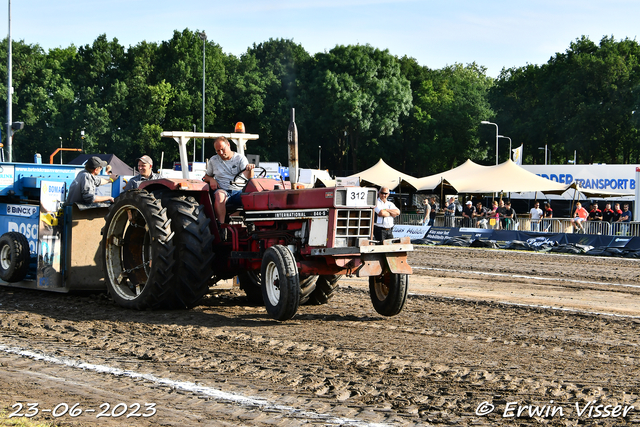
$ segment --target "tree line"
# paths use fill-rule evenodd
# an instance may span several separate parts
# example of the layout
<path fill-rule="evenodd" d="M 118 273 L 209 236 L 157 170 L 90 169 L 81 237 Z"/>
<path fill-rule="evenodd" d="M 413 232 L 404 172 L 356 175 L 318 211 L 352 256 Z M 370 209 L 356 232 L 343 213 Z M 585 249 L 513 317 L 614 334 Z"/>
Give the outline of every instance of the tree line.
<path fill-rule="evenodd" d="M 475 63 L 432 69 L 407 56 L 399 58 L 369 45 L 339 45 L 328 51 L 312 55 L 290 39 L 273 39 L 254 45 L 238 57 L 226 53 L 213 41 L 201 41 L 197 32 L 186 29 L 159 43 L 142 42 L 127 48 L 101 34 L 91 45 L 62 47 L 45 51 L 38 45 L 13 40 L 13 121 L 23 121 L 26 127 L 13 135 L 13 161 L 31 161 L 37 151 L 46 159 L 57 147 L 82 148 L 85 153 L 114 153 L 132 166 L 137 156 L 147 153 L 158 163 L 162 152 L 166 163 L 179 159 L 177 143 L 159 136 L 162 130 L 202 130 L 203 43 L 205 68 L 205 132 L 231 132 L 238 121 L 244 122 L 247 132 L 260 134 L 260 140 L 248 143 L 247 152 L 260 155 L 262 161 L 287 163 L 287 132 L 291 107 L 296 109 L 301 167 L 316 167 L 321 154 L 321 167 L 340 177 L 371 166 L 381 158 L 391 166 L 414 176 L 424 176 L 457 166 L 469 158 L 480 164 L 495 164 L 495 127 L 480 125 L 483 120 L 499 123 L 500 133 L 511 138 L 514 148 L 524 143 L 524 163 L 544 163 L 544 152 L 537 147 L 547 145 L 553 163 L 565 163 L 576 155 L 579 163 L 640 163 L 640 45 L 634 40 L 604 37 L 598 45 L 584 36 L 572 42 L 565 52 L 554 54 L 546 64 L 504 69 L 496 79 L 486 76 L 486 68 Z M 6 66 L 0 72 L 1 116 L 6 117 Z M 508 143 L 499 141 L 500 162 L 508 159 Z M 215 154 L 210 141 L 205 144 L 205 157 Z M 200 161 L 201 141 L 197 141 L 196 159 Z M 7 38 L 1 46 L 6 64 Z"/>

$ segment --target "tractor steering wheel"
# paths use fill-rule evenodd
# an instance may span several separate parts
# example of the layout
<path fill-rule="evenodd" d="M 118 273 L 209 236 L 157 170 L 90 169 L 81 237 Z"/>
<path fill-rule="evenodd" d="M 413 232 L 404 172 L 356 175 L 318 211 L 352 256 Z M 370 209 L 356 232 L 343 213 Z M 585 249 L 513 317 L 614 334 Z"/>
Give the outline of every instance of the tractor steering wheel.
<path fill-rule="evenodd" d="M 249 180 L 244 174 L 244 169 L 236 174 L 234 178 L 231 180 L 230 184 L 240 187 L 244 187 Z M 254 178 L 261 178 L 266 176 L 267 172 L 266 168 L 260 167 L 254 167 Z M 259 169 L 260 170 L 257 174 L 256 171 Z"/>

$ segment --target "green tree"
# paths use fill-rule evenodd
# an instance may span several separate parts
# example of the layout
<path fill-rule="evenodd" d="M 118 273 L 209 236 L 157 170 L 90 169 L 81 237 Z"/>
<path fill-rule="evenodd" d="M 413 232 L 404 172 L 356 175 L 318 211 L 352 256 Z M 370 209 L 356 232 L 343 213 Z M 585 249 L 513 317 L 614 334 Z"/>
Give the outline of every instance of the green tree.
<path fill-rule="evenodd" d="M 424 169 L 416 168 L 423 176 L 427 170 L 440 171 L 452 168 L 470 158 L 479 161 L 486 160 L 488 151 L 487 146 L 480 143 L 477 131 L 481 121 L 494 115 L 487 100 L 487 93 L 494 81 L 486 75 L 486 68 L 473 63 L 466 66 L 457 64 L 429 72 L 429 77 L 423 81 L 414 94 L 414 105 L 413 116 L 422 141 L 417 150 L 419 160 L 424 163 Z"/>
<path fill-rule="evenodd" d="M 579 161 L 589 163 L 595 162 L 624 163 L 640 160 L 640 148 L 638 142 L 638 128 L 632 113 L 637 105 L 637 89 L 640 83 L 640 45 L 634 40 L 615 41 L 613 37 L 604 37 L 598 45 L 583 36 L 570 44 L 566 52 L 557 54 L 542 66 L 529 66 L 518 69 L 503 70 L 491 95 L 491 100 L 496 109 L 498 122 L 510 124 L 509 134 L 519 141 L 527 142 L 532 146 L 548 144 L 553 154 L 552 161 L 563 162 L 577 152 Z M 535 161 L 534 155 L 530 154 L 524 160 Z"/>
<path fill-rule="evenodd" d="M 401 73 L 397 59 L 386 50 L 382 51 L 368 45 L 344 46 L 340 45 L 325 53 L 320 53 L 316 55 L 305 99 L 312 106 L 312 114 L 315 118 L 318 135 L 334 142 L 330 149 L 334 156 L 333 163 L 338 165 L 338 169 L 342 172 L 345 166 L 343 162 L 348 148 L 351 150 L 352 170 L 359 170 L 359 152 L 362 145 L 368 153 L 376 148 L 378 137 L 391 135 L 399 125 L 399 118 L 409 112 L 412 100 L 409 82 Z"/>

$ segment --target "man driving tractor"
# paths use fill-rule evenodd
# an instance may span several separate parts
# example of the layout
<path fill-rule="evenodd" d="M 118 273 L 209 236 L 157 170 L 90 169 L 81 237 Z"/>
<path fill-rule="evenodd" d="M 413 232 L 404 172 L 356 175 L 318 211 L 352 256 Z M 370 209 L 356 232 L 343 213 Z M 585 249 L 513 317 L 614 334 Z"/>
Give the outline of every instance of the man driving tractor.
<path fill-rule="evenodd" d="M 219 223 L 221 224 L 225 222 L 226 212 L 226 204 L 228 201 L 233 204 L 241 204 L 240 195 L 243 187 L 233 180 L 242 170 L 244 176 L 247 180 L 253 177 L 255 165 L 248 162 L 245 156 L 231 150 L 229 142 L 226 137 L 219 137 L 214 140 L 214 148 L 217 154 L 211 157 L 207 164 L 207 168 L 203 180 L 208 183 L 213 193 L 214 210 Z"/>

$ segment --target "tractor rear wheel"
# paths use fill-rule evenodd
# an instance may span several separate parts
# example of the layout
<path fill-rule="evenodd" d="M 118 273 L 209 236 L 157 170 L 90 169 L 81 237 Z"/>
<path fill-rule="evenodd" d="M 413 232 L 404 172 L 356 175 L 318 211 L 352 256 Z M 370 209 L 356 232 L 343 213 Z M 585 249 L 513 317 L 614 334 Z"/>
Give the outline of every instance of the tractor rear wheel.
<path fill-rule="evenodd" d="M 22 281 L 26 276 L 28 271 L 30 259 L 30 254 L 29 243 L 27 239 L 23 234 L 16 232 L 7 232 L 0 237 L 0 279 L 10 283 Z"/>
<path fill-rule="evenodd" d="M 261 286 L 261 273 L 256 271 L 245 271 L 238 275 L 240 289 L 244 291 L 250 303 L 256 305 L 264 305 L 263 296 Z"/>
<path fill-rule="evenodd" d="M 369 281 L 370 297 L 376 312 L 384 316 L 394 316 L 401 312 L 406 301 L 408 289 L 408 275 L 404 274 L 396 274 L 388 272 L 382 275 L 369 277 Z"/>
<path fill-rule="evenodd" d="M 275 320 L 287 320 L 292 318 L 296 314 L 300 301 L 300 285 L 298 272 L 294 257 L 290 250 L 286 247 L 281 245 L 274 245 L 266 250 L 263 257 L 261 273 L 262 279 L 262 292 L 266 310 Z"/>
<path fill-rule="evenodd" d="M 181 308 L 181 304 L 177 304 L 173 271 L 173 262 L 174 249 L 170 222 L 159 200 L 145 190 L 130 190 L 119 196 L 112 205 L 106 218 L 101 246 L 103 266 L 108 290 L 117 304 L 126 308 L 142 310 L 146 309 Z"/>
<path fill-rule="evenodd" d="M 301 287 L 300 296 L 300 305 L 308 304 L 310 298 L 313 292 L 315 291 L 317 282 L 319 275 L 310 275 L 308 276 L 304 275 L 300 275 L 300 289 Z"/>
<path fill-rule="evenodd" d="M 193 308 L 209 290 L 209 282 L 213 274 L 213 260 L 214 256 L 212 243 L 213 239 L 209 227 L 210 220 L 206 217 L 204 211 L 194 198 L 177 192 L 166 192 L 153 195 L 157 198 L 160 198 L 162 206 L 167 209 L 167 215 L 171 222 L 171 231 L 175 234 L 172 240 L 175 248 L 174 255 L 173 272 L 176 283 L 175 287 L 176 297 L 175 306 L 183 308 Z"/>
<path fill-rule="evenodd" d="M 318 277 L 314 291 L 309 296 L 308 304 L 313 305 L 318 305 L 327 304 L 329 300 L 333 297 L 338 287 L 341 275 L 322 275 Z"/>

